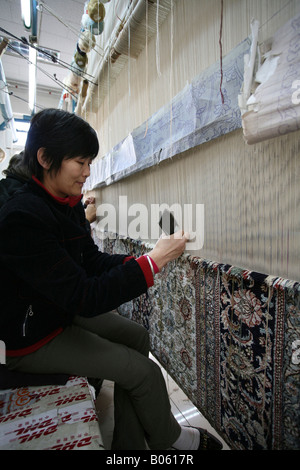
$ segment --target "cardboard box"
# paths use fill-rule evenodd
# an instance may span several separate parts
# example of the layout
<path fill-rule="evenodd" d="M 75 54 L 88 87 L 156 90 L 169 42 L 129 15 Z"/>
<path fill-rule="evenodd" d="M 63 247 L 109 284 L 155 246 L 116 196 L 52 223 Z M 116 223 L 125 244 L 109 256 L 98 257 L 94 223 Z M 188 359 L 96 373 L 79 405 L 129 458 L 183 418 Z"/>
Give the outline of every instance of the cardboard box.
<path fill-rule="evenodd" d="M 101 435 L 94 402 L 93 394 L 86 378 L 76 377 L 70 379 L 64 386 L 50 386 L 18 388 L 0 391 L 0 450 L 104 450 L 103 441 Z"/>

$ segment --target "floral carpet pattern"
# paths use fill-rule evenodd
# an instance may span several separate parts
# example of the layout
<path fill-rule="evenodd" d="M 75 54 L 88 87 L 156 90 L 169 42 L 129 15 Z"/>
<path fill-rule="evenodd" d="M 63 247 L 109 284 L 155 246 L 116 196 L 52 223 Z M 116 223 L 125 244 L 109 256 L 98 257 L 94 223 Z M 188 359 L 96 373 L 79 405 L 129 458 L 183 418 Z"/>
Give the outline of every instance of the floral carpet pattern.
<path fill-rule="evenodd" d="M 170 264 L 156 276 L 154 286 L 144 295 L 119 307 L 119 313 L 142 324 L 149 330 L 152 352 L 193 403 L 217 430 L 232 449 L 243 450 L 278 449 L 300 449 L 300 284 L 295 282 L 189 256 L 183 256 Z M 118 253 L 129 253 L 138 256 L 149 250 L 142 242 L 126 239 L 95 240 L 102 251 Z"/>

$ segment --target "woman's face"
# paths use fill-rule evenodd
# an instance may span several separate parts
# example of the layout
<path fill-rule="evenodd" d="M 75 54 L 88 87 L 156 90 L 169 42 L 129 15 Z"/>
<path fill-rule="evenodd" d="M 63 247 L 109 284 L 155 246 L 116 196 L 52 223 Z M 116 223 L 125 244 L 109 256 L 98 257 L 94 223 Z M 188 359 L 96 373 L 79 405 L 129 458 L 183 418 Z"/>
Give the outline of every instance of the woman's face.
<path fill-rule="evenodd" d="M 50 193 L 57 197 L 76 196 L 80 196 L 82 193 L 82 187 L 90 173 L 90 166 L 92 159 L 82 157 L 78 156 L 70 159 L 64 159 L 57 174 L 46 172 L 44 174 L 43 184 Z"/>

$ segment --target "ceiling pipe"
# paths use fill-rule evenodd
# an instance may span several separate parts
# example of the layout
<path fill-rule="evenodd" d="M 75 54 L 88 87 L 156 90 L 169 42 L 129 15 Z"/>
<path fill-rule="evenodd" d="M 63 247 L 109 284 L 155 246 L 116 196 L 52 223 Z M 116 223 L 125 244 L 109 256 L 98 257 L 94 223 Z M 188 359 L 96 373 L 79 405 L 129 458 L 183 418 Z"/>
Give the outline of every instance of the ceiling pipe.
<path fill-rule="evenodd" d="M 5 75 L 1 59 L 0 60 L 0 106 L 1 114 L 5 122 L 1 124 L 1 130 L 7 130 L 8 127 L 12 134 L 12 139 L 14 143 L 18 140 L 15 127 L 15 123 L 11 105 L 9 92 L 7 87 Z"/>
<path fill-rule="evenodd" d="M 101 61 L 95 67 L 95 61 L 91 66 L 93 70 L 89 70 L 89 74 L 93 75 L 98 85 L 90 84 L 88 90 L 85 100 L 80 107 L 80 113 L 89 112 L 89 111 L 96 112 L 99 106 L 109 91 L 109 87 L 117 77 L 126 63 L 129 55 L 135 59 L 145 47 L 146 29 L 148 27 L 148 40 L 157 31 L 156 18 L 157 2 L 152 0 L 134 0 L 131 3 L 122 21 L 119 21 L 114 29 L 106 46 L 104 55 Z M 159 21 L 160 25 L 171 10 L 172 0 L 160 0 L 159 5 L 160 12 Z M 147 2 L 148 4 L 148 17 L 149 25 L 146 24 L 146 16 Z M 130 33 L 130 48 L 128 47 L 129 43 L 129 31 Z M 134 39 L 138 35 L 140 36 L 140 40 Z"/>
<path fill-rule="evenodd" d="M 93 73 L 89 72 L 96 78 L 97 86 L 93 84 L 89 84 L 87 95 L 85 100 L 80 108 L 81 113 L 85 112 L 87 108 L 88 103 L 91 101 L 94 94 L 94 101 L 96 94 L 99 98 L 99 94 L 95 93 L 95 89 L 102 84 L 107 84 L 107 75 L 109 66 L 109 62 L 114 63 L 120 54 L 115 51 L 115 45 L 122 30 L 126 27 L 128 32 L 128 23 L 137 4 L 145 4 L 145 0 L 134 0 L 130 5 L 127 11 L 123 20 L 119 20 L 117 24 L 113 30 L 110 38 L 106 46 L 104 55 Z M 91 108 L 95 108 L 95 101 L 94 102 L 94 106 Z M 102 87 L 101 94 L 102 96 L 103 89 Z M 98 107 L 99 103 L 97 103 L 96 107 Z M 88 109 L 91 109 L 90 105 Z"/>

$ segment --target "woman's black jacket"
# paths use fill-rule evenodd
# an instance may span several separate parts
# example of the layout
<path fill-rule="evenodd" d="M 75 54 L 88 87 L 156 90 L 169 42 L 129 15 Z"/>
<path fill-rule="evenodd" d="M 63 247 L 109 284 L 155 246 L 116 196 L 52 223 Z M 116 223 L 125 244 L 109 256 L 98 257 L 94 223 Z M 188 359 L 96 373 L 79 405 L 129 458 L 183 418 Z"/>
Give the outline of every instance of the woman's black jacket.
<path fill-rule="evenodd" d="M 111 255 L 100 252 L 85 228 L 85 214 L 81 201 L 73 207 L 58 202 L 34 181 L 31 180 L 0 209 L 0 340 L 4 341 L 7 353 L 33 346 L 61 327 L 71 324 L 75 315 L 90 317 L 109 311 L 147 291 L 147 285 L 143 272 L 138 263 L 133 259 L 123 263 L 125 255 Z"/>

